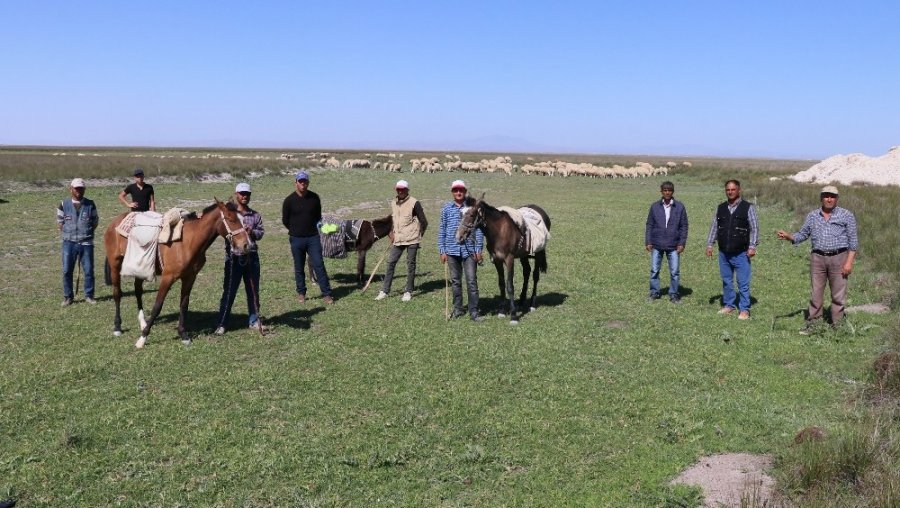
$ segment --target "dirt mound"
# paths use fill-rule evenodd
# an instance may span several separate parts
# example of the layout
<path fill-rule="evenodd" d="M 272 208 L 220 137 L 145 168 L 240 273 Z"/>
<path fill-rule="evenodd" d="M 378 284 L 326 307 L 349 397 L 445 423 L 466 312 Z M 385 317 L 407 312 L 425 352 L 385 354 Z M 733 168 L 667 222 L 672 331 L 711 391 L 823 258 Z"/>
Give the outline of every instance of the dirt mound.
<path fill-rule="evenodd" d="M 848 155 L 836 155 L 828 158 L 813 166 L 790 177 L 794 181 L 820 184 L 831 183 L 839 183 L 847 185 L 856 182 L 863 182 L 878 185 L 900 185 L 900 146 L 895 146 L 890 149 L 887 154 L 879 157 L 870 157 L 860 153 L 856 153 Z"/>

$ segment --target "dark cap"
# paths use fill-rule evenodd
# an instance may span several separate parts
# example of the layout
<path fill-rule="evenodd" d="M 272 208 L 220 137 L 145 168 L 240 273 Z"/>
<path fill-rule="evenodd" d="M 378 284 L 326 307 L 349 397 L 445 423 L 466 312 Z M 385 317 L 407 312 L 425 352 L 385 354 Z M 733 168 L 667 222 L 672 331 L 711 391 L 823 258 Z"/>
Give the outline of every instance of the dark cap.
<path fill-rule="evenodd" d="M 133 173 L 134 176 L 144 176 L 144 172 L 142 168 L 139 167 L 135 169 Z"/>

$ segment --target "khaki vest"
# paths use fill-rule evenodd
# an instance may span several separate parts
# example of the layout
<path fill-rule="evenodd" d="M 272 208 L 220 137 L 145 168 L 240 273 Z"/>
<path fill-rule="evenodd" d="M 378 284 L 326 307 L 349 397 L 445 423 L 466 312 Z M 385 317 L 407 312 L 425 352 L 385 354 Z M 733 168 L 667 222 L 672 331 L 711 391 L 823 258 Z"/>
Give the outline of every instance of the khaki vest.
<path fill-rule="evenodd" d="M 394 245 L 408 245 L 420 243 L 420 225 L 418 219 L 413 212 L 414 206 L 418 201 L 412 197 L 408 197 L 404 202 L 398 203 L 396 199 L 391 201 L 392 215 L 393 223 Z"/>

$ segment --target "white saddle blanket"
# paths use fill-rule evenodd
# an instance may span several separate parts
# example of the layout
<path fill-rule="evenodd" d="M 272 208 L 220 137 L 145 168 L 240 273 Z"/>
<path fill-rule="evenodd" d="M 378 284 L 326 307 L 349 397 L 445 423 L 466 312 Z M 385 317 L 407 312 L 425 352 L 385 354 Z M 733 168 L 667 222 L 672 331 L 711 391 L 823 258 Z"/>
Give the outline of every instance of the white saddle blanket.
<path fill-rule="evenodd" d="M 132 227 L 129 233 L 121 274 L 125 276 L 131 276 L 150 281 L 154 280 L 156 275 L 156 261 L 158 249 L 158 238 L 162 227 L 163 215 L 156 212 L 135 213 Z"/>
<path fill-rule="evenodd" d="M 526 243 L 527 249 L 530 255 L 534 255 L 536 252 L 543 251 L 546 247 L 547 242 L 550 238 L 550 234 L 540 214 L 532 208 L 524 207 L 518 209 L 502 206 L 497 208 L 508 214 L 511 218 L 520 228 L 526 230 Z"/>

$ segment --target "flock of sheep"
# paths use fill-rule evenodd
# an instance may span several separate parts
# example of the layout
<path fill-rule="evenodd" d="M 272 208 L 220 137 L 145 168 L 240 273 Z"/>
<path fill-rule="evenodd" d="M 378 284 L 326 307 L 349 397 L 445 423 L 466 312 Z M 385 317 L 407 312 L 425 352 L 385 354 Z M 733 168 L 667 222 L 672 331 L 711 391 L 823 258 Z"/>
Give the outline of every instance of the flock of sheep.
<path fill-rule="evenodd" d="M 611 178 L 638 178 L 665 175 L 680 164 L 670 161 L 658 168 L 647 162 L 636 162 L 634 166 L 628 167 L 616 164 L 609 167 L 596 165 L 589 163 L 573 163 L 560 160 L 535 162 L 533 157 L 527 157 L 527 163 L 522 165 L 514 164 L 510 156 L 499 156 L 492 159 L 483 159 L 479 161 L 463 161 L 459 155 L 445 154 L 443 159 L 436 157 L 426 157 L 409 159 L 407 164 L 398 161 L 404 159 L 405 153 L 386 153 L 364 154 L 365 158 L 341 160 L 326 152 L 312 152 L 304 154 L 281 153 L 278 157 L 266 155 L 225 155 L 221 154 L 181 155 L 180 158 L 224 159 L 274 159 L 286 161 L 300 160 L 301 156 L 311 164 L 324 168 L 337 169 L 369 168 L 391 172 L 403 172 L 406 167 L 409 172 L 434 173 L 439 172 L 496 173 L 501 172 L 509 175 L 518 172 L 528 175 L 559 176 L 565 177 L 576 176 Z M 692 162 L 682 161 L 681 166 L 687 168 L 692 166 Z M 161 158 L 172 158 L 176 155 L 156 155 Z M 68 155 L 65 153 L 55 153 L 52 155 Z M 89 154 L 77 153 L 78 157 Z M 143 157 L 137 153 L 134 157 Z M 89 155 L 102 156 L 96 153 Z"/>

